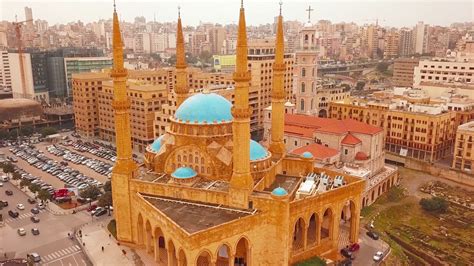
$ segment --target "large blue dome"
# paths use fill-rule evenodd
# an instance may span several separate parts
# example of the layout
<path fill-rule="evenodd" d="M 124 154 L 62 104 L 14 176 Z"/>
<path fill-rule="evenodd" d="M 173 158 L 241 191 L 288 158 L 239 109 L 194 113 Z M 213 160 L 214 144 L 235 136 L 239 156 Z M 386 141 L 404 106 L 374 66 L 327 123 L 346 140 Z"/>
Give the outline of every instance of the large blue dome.
<path fill-rule="evenodd" d="M 162 145 L 163 136 L 165 135 L 163 135 L 159 137 L 151 144 L 151 147 L 150 145 L 152 151 L 154 152 L 158 152 L 160 149 Z"/>
<path fill-rule="evenodd" d="M 257 142 L 253 140 L 250 140 L 250 160 L 253 161 L 262 159 L 268 156 L 268 153 L 264 147 L 262 146 Z"/>
<path fill-rule="evenodd" d="M 188 98 L 180 105 L 175 114 L 175 118 L 183 121 L 187 121 L 201 123 L 207 122 L 209 124 L 215 121 L 220 122 L 224 121 L 228 122 L 233 120 L 231 109 L 232 105 L 230 101 L 223 97 L 217 94 L 213 93 L 198 93 Z"/>
<path fill-rule="evenodd" d="M 172 174 L 172 177 L 175 178 L 182 179 L 186 179 L 191 178 L 196 176 L 198 174 L 192 168 L 188 167 L 179 167 L 179 168 L 175 170 Z"/>

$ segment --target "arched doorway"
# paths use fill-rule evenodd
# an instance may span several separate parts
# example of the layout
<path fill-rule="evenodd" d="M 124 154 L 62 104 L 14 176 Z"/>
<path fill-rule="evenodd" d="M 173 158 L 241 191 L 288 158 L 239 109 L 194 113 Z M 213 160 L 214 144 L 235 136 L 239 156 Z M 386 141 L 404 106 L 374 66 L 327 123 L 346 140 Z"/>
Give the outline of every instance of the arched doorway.
<path fill-rule="evenodd" d="M 229 266 L 230 264 L 231 255 L 231 251 L 228 245 L 224 244 L 220 246 L 217 251 L 217 256 L 216 265 L 219 266 Z"/>
<path fill-rule="evenodd" d="M 321 109 L 319 112 L 318 116 L 322 118 L 326 118 L 327 116 L 327 111 L 325 109 Z"/>
<path fill-rule="evenodd" d="M 161 228 L 157 227 L 156 227 L 154 231 L 155 241 L 155 259 L 156 261 L 166 265 L 167 263 L 167 258 L 166 243 L 163 232 L 162 232 Z"/>
<path fill-rule="evenodd" d="M 325 210 L 323 217 L 321 226 L 321 230 L 320 234 L 321 236 L 321 240 L 325 240 L 327 239 L 331 240 L 332 239 L 333 223 L 333 211 L 329 208 Z"/>
<path fill-rule="evenodd" d="M 143 245 L 144 243 L 144 239 L 143 235 L 144 231 L 143 224 L 144 224 L 143 219 L 141 214 L 138 215 L 137 225 L 137 229 L 138 245 Z"/>
<path fill-rule="evenodd" d="M 239 265 L 249 265 L 250 257 L 250 249 L 248 241 L 244 236 L 243 238 L 241 238 L 237 244 L 236 249 L 235 255 L 235 259 L 234 264 L 236 263 Z"/>
<path fill-rule="evenodd" d="M 176 250 L 174 244 L 172 240 L 169 240 L 168 242 L 168 246 L 167 250 L 168 254 L 168 266 L 176 266 L 177 264 Z"/>
<path fill-rule="evenodd" d="M 305 223 L 303 219 L 301 218 L 299 218 L 296 222 L 294 227 L 293 238 L 293 249 L 294 251 L 299 250 L 304 248 L 304 236 L 306 232 L 305 231 Z"/>
<path fill-rule="evenodd" d="M 186 256 L 183 250 L 181 249 L 180 249 L 178 257 L 178 266 L 187 266 L 187 261 Z"/>
<path fill-rule="evenodd" d="M 149 221 L 150 220 L 147 220 L 145 228 L 146 230 L 145 235 L 146 239 L 145 237 L 146 243 L 145 241 L 146 246 L 146 250 L 148 254 L 149 253 L 153 252 L 153 243 L 152 234 L 151 225 Z"/>
<path fill-rule="evenodd" d="M 346 247 L 351 243 L 350 238 L 350 233 L 351 229 L 350 225 L 353 215 L 352 216 L 351 205 L 353 205 L 349 202 L 350 201 L 346 202 L 342 208 L 340 216 L 339 225 L 339 232 L 338 243 L 339 249 Z"/>
<path fill-rule="evenodd" d="M 317 244 L 318 236 L 318 227 L 317 225 L 318 221 L 318 217 L 316 213 L 313 213 L 309 220 L 309 222 L 307 232 L 307 244 L 308 246 L 312 246 Z"/>
<path fill-rule="evenodd" d="M 209 252 L 207 251 L 202 251 L 198 257 L 197 260 L 197 266 L 210 266 L 211 264 L 211 256 Z"/>

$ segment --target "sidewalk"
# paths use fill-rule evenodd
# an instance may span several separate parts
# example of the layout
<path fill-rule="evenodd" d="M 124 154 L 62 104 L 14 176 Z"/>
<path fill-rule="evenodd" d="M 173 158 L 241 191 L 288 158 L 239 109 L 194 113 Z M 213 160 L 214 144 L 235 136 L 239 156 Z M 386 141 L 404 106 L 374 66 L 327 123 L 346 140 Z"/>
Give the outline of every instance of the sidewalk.
<path fill-rule="evenodd" d="M 109 237 L 109 233 L 107 229 L 107 225 L 112 218 L 107 219 L 103 219 L 86 224 L 77 230 L 76 236 L 81 245 L 84 252 L 91 261 L 93 265 L 137 265 L 136 260 L 134 253 L 129 247 L 118 245 L 118 243 L 113 236 Z M 78 235 L 79 230 L 82 230 L 82 238 Z M 126 255 L 123 254 L 123 249 L 126 253 Z M 104 247 L 104 251 L 102 253 L 102 247 Z"/>

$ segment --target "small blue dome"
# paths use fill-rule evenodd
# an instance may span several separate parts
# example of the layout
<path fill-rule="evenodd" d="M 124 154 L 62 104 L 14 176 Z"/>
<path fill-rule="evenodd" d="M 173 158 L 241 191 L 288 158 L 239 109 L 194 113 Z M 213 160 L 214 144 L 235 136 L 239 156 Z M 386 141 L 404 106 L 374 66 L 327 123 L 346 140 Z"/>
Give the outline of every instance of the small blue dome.
<path fill-rule="evenodd" d="M 159 137 L 151 144 L 151 147 L 150 145 L 152 151 L 154 152 L 158 152 L 160 149 L 162 145 L 162 140 L 164 135 L 163 135 Z"/>
<path fill-rule="evenodd" d="M 197 174 L 192 168 L 188 167 L 180 167 L 173 172 L 172 175 L 173 178 L 184 179 L 195 177 Z"/>
<path fill-rule="evenodd" d="M 284 196 L 288 195 L 288 193 L 285 189 L 281 187 L 276 187 L 278 188 L 275 188 L 272 192 L 273 195 L 278 196 Z"/>
<path fill-rule="evenodd" d="M 188 98 L 180 105 L 175 114 L 175 118 L 184 121 L 186 121 L 202 123 L 206 122 L 210 124 L 215 121 L 219 122 L 226 121 L 228 122 L 233 120 L 231 109 L 232 105 L 230 101 L 223 97 L 217 94 L 213 93 L 198 93 Z"/>
<path fill-rule="evenodd" d="M 253 161 L 262 159 L 268 156 L 268 153 L 263 146 L 262 146 L 257 142 L 253 140 L 250 140 L 250 160 Z"/>
<path fill-rule="evenodd" d="M 302 155 L 303 158 L 313 158 L 313 154 L 310 152 L 304 152 Z"/>

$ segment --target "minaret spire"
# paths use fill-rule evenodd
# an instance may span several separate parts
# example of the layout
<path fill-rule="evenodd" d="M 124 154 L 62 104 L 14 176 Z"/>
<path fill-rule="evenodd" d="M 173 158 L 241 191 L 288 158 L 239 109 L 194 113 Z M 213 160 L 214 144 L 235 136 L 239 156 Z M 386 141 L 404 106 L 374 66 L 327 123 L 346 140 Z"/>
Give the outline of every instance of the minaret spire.
<path fill-rule="evenodd" d="M 123 52 L 123 45 L 118 17 L 114 0 L 113 25 L 113 68 L 110 75 L 113 79 L 113 97 L 112 106 L 114 110 L 115 136 L 117 159 L 112 172 L 112 183 L 113 205 L 117 208 L 114 215 L 122 219 L 117 219 L 117 239 L 124 242 L 133 242 L 133 236 L 131 222 L 130 189 L 130 179 L 132 179 L 137 166 L 132 158 L 131 128 L 130 125 L 130 102 L 128 98 L 126 85 L 127 79 L 127 71 L 124 67 Z"/>
<path fill-rule="evenodd" d="M 284 104 L 285 100 L 284 77 L 285 68 L 284 55 L 284 47 L 283 24 L 283 18 L 281 12 L 282 3 L 280 1 L 280 14 L 278 18 L 276 42 L 275 45 L 275 61 L 273 65 L 272 109 L 272 116 L 271 137 L 270 150 L 275 157 L 281 157 L 285 152 L 285 146 L 283 141 L 284 135 Z"/>
<path fill-rule="evenodd" d="M 177 107 L 179 107 L 184 100 L 188 97 L 189 90 L 187 86 L 187 66 L 185 58 L 185 54 L 184 41 L 180 11 L 181 8 L 178 5 L 178 19 L 177 30 L 176 53 L 176 76 L 177 76 L 175 92 L 177 96 Z"/>
<path fill-rule="evenodd" d="M 238 34 L 236 53 L 236 69 L 233 75 L 235 83 L 235 103 L 232 109 L 233 121 L 233 172 L 230 183 L 231 195 L 232 200 L 231 204 L 235 206 L 247 207 L 248 196 L 253 189 L 254 183 L 250 171 L 250 118 L 251 110 L 249 107 L 249 87 L 250 75 L 247 64 L 247 38 L 246 31 L 245 14 L 243 4 L 242 0 L 239 17 Z"/>

